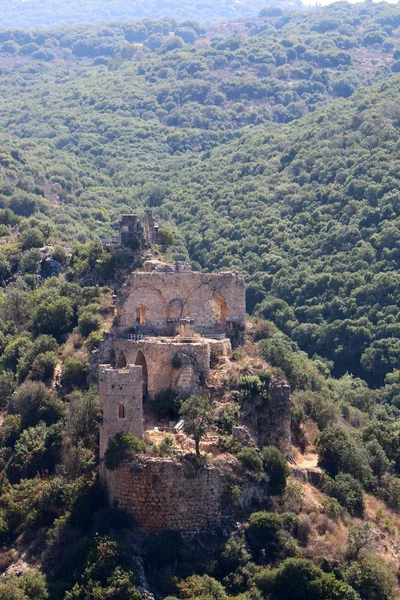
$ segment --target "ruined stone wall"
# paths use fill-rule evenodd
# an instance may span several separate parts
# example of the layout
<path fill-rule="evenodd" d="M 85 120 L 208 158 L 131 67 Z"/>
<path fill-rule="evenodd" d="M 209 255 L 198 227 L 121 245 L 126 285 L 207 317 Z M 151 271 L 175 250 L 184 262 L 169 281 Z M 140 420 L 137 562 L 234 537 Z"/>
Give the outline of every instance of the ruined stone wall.
<path fill-rule="evenodd" d="M 150 327 L 159 335 L 164 335 L 168 333 L 167 322 L 172 319 L 190 318 L 195 320 L 195 331 L 202 333 L 218 330 L 229 333 L 233 323 L 244 330 L 245 322 L 245 290 L 242 276 L 234 272 L 207 274 L 189 271 L 177 272 L 136 272 L 131 274 L 120 293 L 118 316 L 120 327 L 131 327 L 136 324 L 138 307 L 142 306 L 146 307 L 146 324 Z"/>
<path fill-rule="evenodd" d="M 162 337 L 135 341 L 120 339 L 115 341 L 115 353 L 118 367 L 127 364 L 143 364 L 143 356 L 145 361 L 143 372 L 145 379 L 147 374 L 147 380 L 145 386 L 149 395 L 153 396 L 160 392 L 170 388 L 182 394 L 198 393 L 202 385 L 209 376 L 210 370 L 210 346 L 206 343 L 176 343 L 171 340 L 162 341 Z M 138 360 L 139 352 L 141 355 Z"/>
<path fill-rule="evenodd" d="M 128 463 L 124 463 L 116 471 L 109 471 L 103 468 L 103 477 L 105 481 L 110 504 L 130 512 L 143 530 L 150 532 L 158 532 L 164 530 L 177 530 L 187 534 L 193 534 L 209 526 L 217 523 L 229 508 L 226 497 L 229 481 L 221 470 L 211 465 L 198 464 L 193 460 L 185 458 L 180 461 L 170 458 L 138 457 Z M 255 501 L 261 502 L 264 493 L 262 485 L 246 482 L 242 487 L 242 497 L 245 509 Z"/>
<path fill-rule="evenodd" d="M 108 443 L 118 432 L 132 433 L 141 439 L 143 435 L 142 377 L 142 366 L 129 365 L 122 369 L 114 369 L 109 365 L 100 365 L 99 372 L 99 394 L 102 413 L 102 421 L 100 429 L 100 458 L 104 456 Z"/>
<path fill-rule="evenodd" d="M 261 448 L 267 445 L 272 445 L 277 447 L 288 458 L 292 458 L 291 437 L 290 425 L 291 423 L 291 392 L 290 387 L 285 381 L 274 380 L 270 383 L 269 390 L 268 399 L 262 398 L 251 398 L 243 402 L 241 418 L 243 424 L 247 427 L 254 438 L 257 445 Z"/>

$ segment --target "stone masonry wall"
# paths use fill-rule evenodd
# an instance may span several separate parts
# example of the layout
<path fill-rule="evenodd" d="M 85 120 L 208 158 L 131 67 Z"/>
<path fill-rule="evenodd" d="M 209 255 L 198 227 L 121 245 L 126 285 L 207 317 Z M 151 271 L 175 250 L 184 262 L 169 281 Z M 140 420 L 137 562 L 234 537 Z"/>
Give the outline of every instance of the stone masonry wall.
<path fill-rule="evenodd" d="M 162 341 L 162 337 L 156 340 L 152 339 L 136 341 L 121 339 L 115 341 L 115 353 L 118 367 L 122 364 L 137 364 L 138 353 L 141 352 L 145 358 L 148 376 L 147 389 L 150 397 L 169 388 L 184 394 L 197 393 L 200 389 L 202 384 L 209 375 L 210 369 L 210 346 L 206 343 L 176 343 L 171 341 Z M 182 366 L 174 369 L 173 362 L 174 357 L 179 357 Z"/>
<path fill-rule="evenodd" d="M 212 330 L 219 329 L 229 331 L 228 322 L 233 322 L 244 329 L 245 323 L 245 290 L 243 277 L 235 272 L 209 274 L 188 271 L 178 272 L 135 272 L 130 275 L 120 292 L 119 309 L 118 315 L 120 327 L 133 327 L 136 323 L 138 306 L 146 307 L 146 323 L 158 334 L 168 334 L 166 329 L 168 319 L 191 318 L 195 320 L 195 331 L 202 333 Z M 222 311 L 221 319 L 218 318 L 218 303 L 221 303 Z"/>
<path fill-rule="evenodd" d="M 99 372 L 99 394 L 102 413 L 102 421 L 100 429 L 100 458 L 104 457 L 108 443 L 118 432 L 131 433 L 142 439 L 143 436 L 142 378 L 142 366 L 129 365 L 122 369 L 114 369 L 109 365 L 100 365 Z"/>
<path fill-rule="evenodd" d="M 225 496 L 230 482 L 221 470 L 214 466 L 205 464 L 196 464 L 193 456 L 179 460 L 171 458 L 157 458 L 138 456 L 130 462 L 122 464 L 116 471 L 109 471 L 103 467 L 103 477 L 105 481 L 110 504 L 130 512 L 144 531 L 157 532 L 164 530 L 177 530 L 189 535 L 197 532 L 220 521 L 223 514 L 230 510 Z M 264 493 L 263 486 L 253 480 L 241 482 L 243 508 L 248 509 L 254 502 L 261 503 Z"/>
<path fill-rule="evenodd" d="M 219 520 L 221 515 L 221 500 L 228 484 L 219 470 L 212 467 L 202 467 L 198 469 L 189 463 L 183 463 L 170 459 L 138 458 L 130 463 L 121 465 L 116 471 L 106 471 L 106 480 L 110 504 L 130 512 L 143 530 L 153 532 L 170 529 L 193 533 Z"/>

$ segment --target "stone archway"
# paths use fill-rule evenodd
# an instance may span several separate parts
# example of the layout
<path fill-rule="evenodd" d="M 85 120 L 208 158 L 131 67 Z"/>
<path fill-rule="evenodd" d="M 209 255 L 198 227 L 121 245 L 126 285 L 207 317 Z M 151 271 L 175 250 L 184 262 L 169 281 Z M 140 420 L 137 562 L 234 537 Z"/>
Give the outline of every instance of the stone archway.
<path fill-rule="evenodd" d="M 212 302 L 212 306 L 214 317 L 215 324 L 218 326 L 225 326 L 227 321 L 228 315 L 228 308 L 226 300 L 222 296 L 218 295 L 213 298 Z"/>
<path fill-rule="evenodd" d="M 142 387 L 143 399 L 147 398 L 148 390 L 148 374 L 147 363 L 144 355 L 142 351 L 140 349 L 136 357 L 135 364 L 142 367 Z"/>
<path fill-rule="evenodd" d="M 116 368 L 122 368 L 126 367 L 127 363 L 125 355 L 123 351 L 121 350 L 118 356 L 116 364 Z"/>
<path fill-rule="evenodd" d="M 146 324 L 147 318 L 147 308 L 143 305 L 139 305 L 136 310 L 136 322 L 141 325 Z"/>

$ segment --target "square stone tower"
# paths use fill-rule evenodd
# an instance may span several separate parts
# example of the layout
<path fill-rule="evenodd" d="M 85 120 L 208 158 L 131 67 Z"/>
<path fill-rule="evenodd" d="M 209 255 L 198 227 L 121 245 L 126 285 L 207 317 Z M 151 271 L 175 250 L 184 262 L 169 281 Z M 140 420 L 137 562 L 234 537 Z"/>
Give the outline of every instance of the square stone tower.
<path fill-rule="evenodd" d="M 143 414 L 142 391 L 142 367 L 138 365 L 129 365 L 120 369 L 113 369 L 110 364 L 99 366 L 99 393 L 102 416 L 102 421 L 100 429 L 100 458 L 104 458 L 104 454 L 107 448 L 109 440 L 113 438 L 118 432 L 131 433 L 141 439 L 143 438 Z"/>

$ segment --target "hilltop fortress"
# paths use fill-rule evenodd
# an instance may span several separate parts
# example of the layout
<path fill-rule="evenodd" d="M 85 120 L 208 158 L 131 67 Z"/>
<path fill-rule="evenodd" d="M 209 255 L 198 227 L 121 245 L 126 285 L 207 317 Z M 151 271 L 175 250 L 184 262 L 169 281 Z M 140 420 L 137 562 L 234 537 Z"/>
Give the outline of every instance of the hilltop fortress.
<path fill-rule="evenodd" d="M 91 368 L 92 380 L 98 375 L 102 420 L 100 430 L 100 458 L 103 462 L 109 441 L 119 432 L 131 433 L 141 439 L 145 438 L 144 403 L 168 389 L 184 397 L 201 392 L 210 375 L 211 366 L 222 357 L 230 357 L 233 348 L 245 341 L 245 289 L 243 277 L 236 272 L 208 273 L 194 272 L 188 263 L 167 264 L 152 258 L 145 261 L 141 269 L 130 274 L 118 294 L 113 327 L 104 337 L 99 349 L 93 353 Z M 185 533 L 194 532 L 219 519 L 223 498 L 229 484 L 220 470 L 206 465 L 193 471 L 193 466 L 186 461 L 142 456 L 112 472 L 107 470 L 102 462 L 101 473 L 111 503 L 132 512 L 143 529 L 153 531 L 169 528 L 180 530 Z M 125 244 L 138 250 L 149 249 L 157 239 L 154 216 L 148 212 L 144 229 L 135 215 L 124 215 L 121 221 L 121 232 L 116 244 L 107 239 L 103 244 L 109 249 L 118 246 L 121 252 Z M 278 406 L 283 407 L 287 422 L 287 406 L 290 414 L 290 388 L 281 384 L 273 389 Z M 280 436 L 282 413 L 278 411 L 278 421 L 270 423 L 271 436 Z M 287 426 L 284 435 L 288 436 Z"/>

